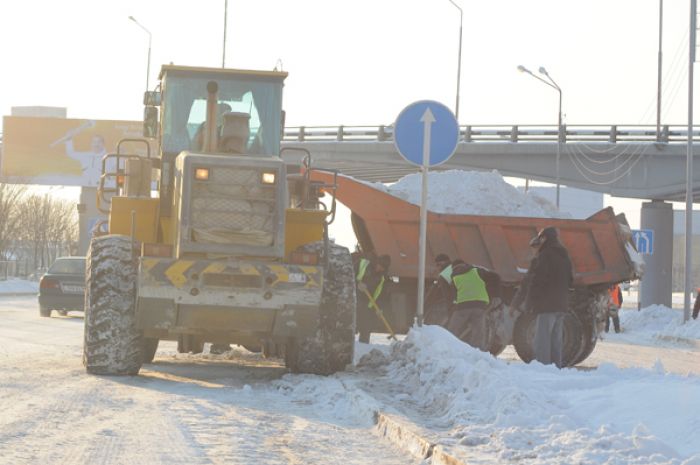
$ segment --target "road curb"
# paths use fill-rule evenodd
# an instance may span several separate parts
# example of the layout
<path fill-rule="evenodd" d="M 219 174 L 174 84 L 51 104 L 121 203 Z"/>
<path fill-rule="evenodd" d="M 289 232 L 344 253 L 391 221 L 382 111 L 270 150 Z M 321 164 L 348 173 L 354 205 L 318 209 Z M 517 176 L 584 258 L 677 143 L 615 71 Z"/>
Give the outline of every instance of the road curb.
<path fill-rule="evenodd" d="M 382 412 L 376 411 L 374 415 L 375 419 L 376 428 L 380 436 L 388 440 L 412 455 L 422 460 L 427 460 L 426 464 L 435 465 L 468 465 L 468 464 L 450 454 L 442 447 L 424 438 L 412 430 L 410 426 L 394 419 Z"/>

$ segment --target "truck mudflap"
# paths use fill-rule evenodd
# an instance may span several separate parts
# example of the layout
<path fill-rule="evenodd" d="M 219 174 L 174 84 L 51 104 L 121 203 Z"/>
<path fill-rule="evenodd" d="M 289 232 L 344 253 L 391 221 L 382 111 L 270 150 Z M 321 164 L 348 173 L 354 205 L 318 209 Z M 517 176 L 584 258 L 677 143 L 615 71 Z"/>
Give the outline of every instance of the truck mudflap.
<path fill-rule="evenodd" d="M 196 260 L 146 257 L 139 260 L 138 295 L 139 302 L 158 300 L 167 300 L 177 305 L 279 310 L 288 307 L 319 307 L 323 286 L 323 271 L 322 267 L 246 261 L 230 261 Z"/>

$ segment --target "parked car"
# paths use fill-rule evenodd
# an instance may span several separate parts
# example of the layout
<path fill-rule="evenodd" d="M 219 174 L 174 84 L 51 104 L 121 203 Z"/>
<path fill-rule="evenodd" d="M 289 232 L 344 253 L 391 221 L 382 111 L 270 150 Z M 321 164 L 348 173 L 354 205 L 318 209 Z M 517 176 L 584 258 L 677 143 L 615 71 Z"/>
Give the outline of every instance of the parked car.
<path fill-rule="evenodd" d="M 86 261 L 85 257 L 59 257 L 52 265 L 40 280 L 38 298 L 41 317 L 51 317 L 51 310 L 56 310 L 64 316 L 69 310 L 84 311 L 85 283 L 85 273 Z"/>

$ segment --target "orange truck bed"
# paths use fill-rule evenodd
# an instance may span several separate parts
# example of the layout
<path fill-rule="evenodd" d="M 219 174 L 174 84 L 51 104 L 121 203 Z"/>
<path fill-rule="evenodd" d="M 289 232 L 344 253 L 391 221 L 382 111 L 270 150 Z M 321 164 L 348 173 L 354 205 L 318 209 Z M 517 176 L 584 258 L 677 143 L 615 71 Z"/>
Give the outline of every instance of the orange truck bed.
<path fill-rule="evenodd" d="M 504 282 L 517 283 L 522 280 L 533 254 L 528 242 L 544 227 L 553 226 L 559 229 L 561 241 L 569 251 L 574 267 L 574 285 L 579 286 L 592 286 L 638 279 L 640 271 L 627 248 L 632 247 L 629 228 L 622 214 L 618 220 L 611 208 L 605 208 L 586 220 L 443 214 L 428 212 L 426 273 L 433 277 L 438 272 L 433 266 L 435 256 L 440 253 L 498 272 Z M 352 211 L 355 232 L 363 251 L 391 255 L 391 275 L 416 279 L 418 272 L 419 206 L 413 204 L 349 177 L 338 175 L 336 198 Z M 333 175 L 320 171 L 313 171 L 311 177 L 316 180 L 332 184 Z"/>

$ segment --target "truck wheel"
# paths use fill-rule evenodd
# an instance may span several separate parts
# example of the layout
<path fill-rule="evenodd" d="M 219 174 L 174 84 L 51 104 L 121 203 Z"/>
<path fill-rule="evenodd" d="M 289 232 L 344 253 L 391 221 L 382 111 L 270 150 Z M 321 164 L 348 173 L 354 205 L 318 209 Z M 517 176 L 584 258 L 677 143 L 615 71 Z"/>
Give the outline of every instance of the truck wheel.
<path fill-rule="evenodd" d="M 532 313 L 521 313 L 515 323 L 513 334 L 513 344 L 517 354 L 522 361 L 529 364 L 534 358 L 533 344 L 535 331 L 535 319 L 536 315 Z"/>
<path fill-rule="evenodd" d="M 103 375 L 136 375 L 142 366 L 142 335 L 136 326 L 135 305 L 137 272 L 137 261 L 134 254 L 132 241 L 127 236 L 107 235 L 92 239 L 87 257 L 86 278 L 86 303 L 84 323 L 83 363 L 88 373 Z"/>
<path fill-rule="evenodd" d="M 178 337 L 177 349 L 178 353 L 186 353 L 199 354 L 204 351 L 204 346 L 205 342 L 199 338 L 193 335 L 187 334 L 183 334 Z"/>
<path fill-rule="evenodd" d="M 605 321 L 605 317 L 607 310 L 607 300 L 608 296 L 606 291 L 597 292 L 587 288 L 582 289 L 576 289 L 572 295 L 572 310 L 581 323 L 582 337 L 581 349 L 576 356 L 572 365 L 580 363 L 590 356 L 594 349 L 597 343 L 600 325 Z"/>
<path fill-rule="evenodd" d="M 51 310 L 49 307 L 41 305 L 39 309 L 40 317 L 50 317 L 51 315 Z"/>
<path fill-rule="evenodd" d="M 327 375 L 342 370 L 353 361 L 356 318 L 356 305 L 355 280 L 351 257 L 347 248 L 329 243 L 329 265 L 324 274 L 324 285 L 321 303 L 319 327 L 314 335 L 300 340 L 293 340 L 288 343 L 285 352 L 285 365 L 294 372 Z M 324 243 L 315 243 L 304 247 L 308 251 L 318 252 L 323 263 Z"/>
<path fill-rule="evenodd" d="M 528 363 L 535 359 L 534 346 L 536 314 L 530 313 L 523 313 L 516 320 L 513 337 L 513 344 L 519 357 L 523 362 Z M 571 366 L 581 348 L 582 339 L 581 334 L 581 325 L 575 316 L 571 313 L 567 313 L 564 318 L 563 345 L 563 366 Z"/>
<path fill-rule="evenodd" d="M 143 363 L 152 363 L 154 359 L 157 349 L 159 342 L 159 338 L 151 338 L 143 337 L 142 342 L 142 359 Z"/>

